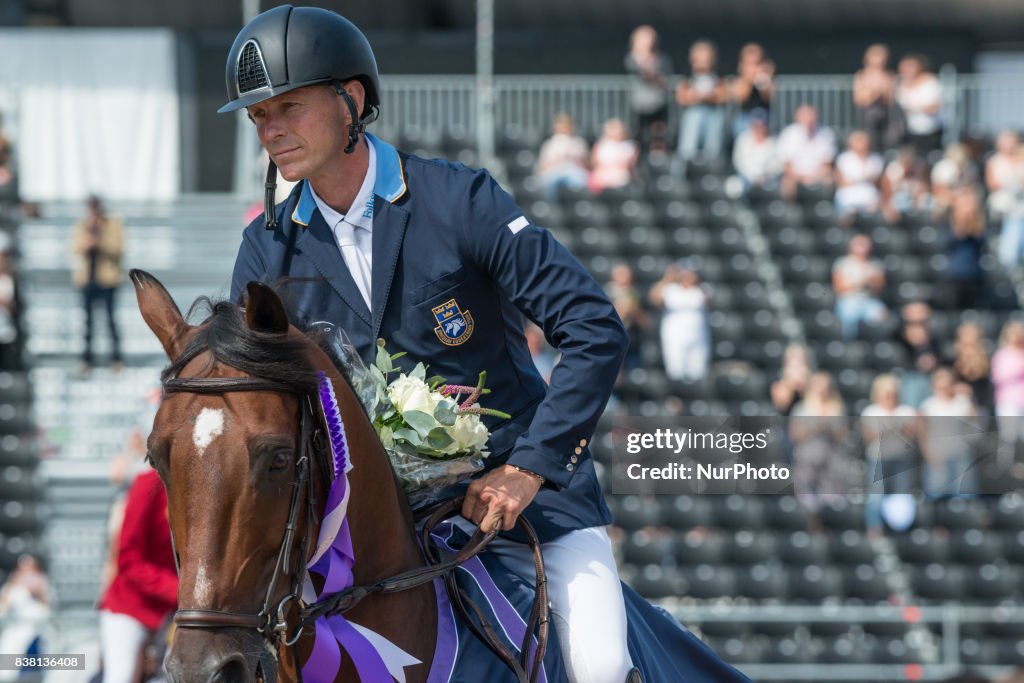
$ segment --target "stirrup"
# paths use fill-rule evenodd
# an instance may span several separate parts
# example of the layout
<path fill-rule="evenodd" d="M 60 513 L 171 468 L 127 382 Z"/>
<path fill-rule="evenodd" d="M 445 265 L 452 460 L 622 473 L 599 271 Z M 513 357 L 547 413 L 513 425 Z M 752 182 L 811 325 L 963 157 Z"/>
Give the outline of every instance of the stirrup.
<path fill-rule="evenodd" d="M 639 669 L 634 667 L 627 675 L 625 683 L 643 683 L 643 679 L 640 673 Z"/>

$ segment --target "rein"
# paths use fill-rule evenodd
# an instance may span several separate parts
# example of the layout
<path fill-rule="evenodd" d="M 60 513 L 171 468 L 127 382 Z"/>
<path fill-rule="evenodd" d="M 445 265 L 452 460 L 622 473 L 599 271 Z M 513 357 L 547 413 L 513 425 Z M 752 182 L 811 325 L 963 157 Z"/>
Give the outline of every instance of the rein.
<path fill-rule="evenodd" d="M 532 525 L 521 515 L 517 521 L 526 536 L 533 555 L 536 573 L 536 593 L 518 659 L 499 639 L 496 631 L 482 611 L 456 583 L 454 570 L 462 563 L 478 555 L 497 534 L 494 530 L 485 534 L 478 529 L 460 551 L 447 559 L 442 558 L 430 535 L 436 526 L 461 511 L 463 497 L 441 502 L 420 513 L 418 519 L 427 518 L 421 530 L 421 543 L 427 566 L 415 568 L 365 586 L 352 586 L 310 605 L 300 607 L 298 625 L 289 638 L 287 619 L 293 605 L 301 605 L 301 583 L 304 577 L 301 567 L 310 546 L 316 505 L 313 478 L 310 474 L 310 463 L 322 430 L 313 426 L 316 419 L 311 397 L 304 394 L 300 412 L 300 448 L 296 456 L 296 474 L 287 521 L 277 559 L 261 610 L 256 614 L 202 608 L 177 611 L 172 619 L 178 628 L 206 629 L 237 628 L 256 629 L 272 647 L 273 661 L 260 657 L 265 680 L 276 680 L 276 671 L 281 645 L 291 647 L 317 619 L 345 613 L 374 593 L 391 594 L 422 586 L 442 577 L 451 603 L 473 633 L 513 671 L 519 683 L 535 683 L 542 666 L 547 643 L 549 625 L 546 577 L 538 539 Z M 235 392 L 296 393 L 295 389 L 281 382 L 260 378 L 189 378 L 171 377 L 162 382 L 166 393 L 220 394 Z M 306 492 L 308 524 L 306 534 L 295 547 L 300 497 L 303 488 Z M 291 590 L 275 605 L 271 605 L 279 578 L 291 574 Z M 536 635 L 537 645 L 530 659 L 531 639 Z M 296 554 L 299 559 L 293 568 Z"/>

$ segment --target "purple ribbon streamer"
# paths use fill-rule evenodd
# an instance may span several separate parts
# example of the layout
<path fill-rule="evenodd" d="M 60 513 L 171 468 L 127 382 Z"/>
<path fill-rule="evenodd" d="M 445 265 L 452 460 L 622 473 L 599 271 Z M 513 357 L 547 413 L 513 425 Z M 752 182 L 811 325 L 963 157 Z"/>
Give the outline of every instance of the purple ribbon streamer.
<path fill-rule="evenodd" d="M 382 657 L 372 644 L 341 615 L 322 617 L 315 622 L 315 639 L 312 653 L 302 668 L 303 679 L 312 683 L 330 683 L 335 680 L 341 664 L 341 649 L 348 653 L 362 681 L 389 681 L 393 679 Z M 320 399 L 326 421 L 333 459 L 335 476 L 328 493 L 325 510 L 325 517 L 343 502 L 348 484 L 346 470 L 348 459 L 347 441 L 337 401 L 329 378 L 323 372 L 319 373 Z M 353 585 L 354 554 L 348 520 L 344 519 L 328 550 L 308 571 L 321 575 L 325 580 L 323 588 L 315 594 L 318 601 L 327 594 L 339 592 Z"/>

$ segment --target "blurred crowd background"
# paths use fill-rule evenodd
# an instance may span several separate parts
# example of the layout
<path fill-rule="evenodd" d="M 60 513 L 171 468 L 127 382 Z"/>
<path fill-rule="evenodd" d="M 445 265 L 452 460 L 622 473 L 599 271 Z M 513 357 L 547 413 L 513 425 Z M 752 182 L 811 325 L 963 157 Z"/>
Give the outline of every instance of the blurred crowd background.
<path fill-rule="evenodd" d="M 1008 680 L 1024 661 L 1024 458 L 1024 319 L 1019 313 L 1024 281 L 1024 44 L 1017 34 L 1024 8 L 999 2 L 838 1 L 812 9 L 798 2 L 589 3 L 506 1 L 485 14 L 465 0 L 389 0 L 376 9 L 323 2 L 365 28 L 379 55 L 384 87 L 382 117 L 370 130 L 409 152 L 490 168 L 535 222 L 551 230 L 604 286 L 630 332 L 630 353 L 593 446 L 617 521 L 614 534 L 623 579 L 666 608 L 757 681 Z M 245 119 L 213 114 L 223 98 L 223 60 L 234 33 L 259 3 L 231 5 L 21 0 L 0 5 L 0 10 L 0 312 L 0 608 L 0 651 L 86 651 L 98 665 L 98 602 L 108 607 L 118 574 L 135 570 L 118 552 L 127 492 L 140 472 L 164 359 L 123 284 L 126 268 L 144 267 L 165 282 L 184 311 L 197 296 L 225 294 L 242 227 L 259 205 L 265 160 Z M 614 496 L 611 473 L 618 419 L 719 415 L 787 417 L 786 456 L 797 483 L 792 496 Z M 160 622 L 149 614 L 144 628 L 155 635 L 137 669 L 159 678 Z M 542 373 L 559 361 L 537 328 L 529 328 L 531 350 Z M 489 43 L 494 73 L 474 76 L 475 48 Z M 0 680 L 39 677 L 31 672 L 0 672 Z"/>

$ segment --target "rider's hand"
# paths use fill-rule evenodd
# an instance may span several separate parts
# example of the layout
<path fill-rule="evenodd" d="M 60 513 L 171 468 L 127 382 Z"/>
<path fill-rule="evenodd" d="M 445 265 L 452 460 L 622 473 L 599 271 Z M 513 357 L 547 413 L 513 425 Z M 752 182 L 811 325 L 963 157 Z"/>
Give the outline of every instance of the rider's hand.
<path fill-rule="evenodd" d="M 480 527 L 481 531 L 486 532 L 493 530 L 512 530 L 519 515 L 533 500 L 543 482 L 538 476 L 518 470 L 509 465 L 502 465 L 471 483 L 467 491 L 462 511 L 464 517 Z"/>

